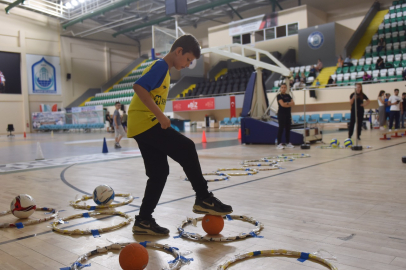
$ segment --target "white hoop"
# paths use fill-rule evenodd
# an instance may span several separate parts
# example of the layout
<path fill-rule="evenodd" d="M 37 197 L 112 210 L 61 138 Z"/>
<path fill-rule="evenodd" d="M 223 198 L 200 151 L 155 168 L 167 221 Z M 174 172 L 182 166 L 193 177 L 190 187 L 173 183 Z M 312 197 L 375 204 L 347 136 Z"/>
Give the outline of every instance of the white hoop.
<path fill-rule="evenodd" d="M 104 209 L 113 208 L 125 205 L 127 205 L 133 201 L 134 197 L 129 194 L 115 194 L 115 197 L 124 197 L 125 199 L 123 202 L 114 204 L 104 205 L 98 205 L 94 206 L 86 205 L 81 205 L 78 203 L 88 200 L 93 199 L 93 195 L 84 195 L 79 199 L 70 202 L 71 206 L 77 209 L 93 210 L 100 209 Z"/>
<path fill-rule="evenodd" d="M 45 211 L 50 212 L 51 216 L 41 219 L 29 219 L 28 221 L 15 223 L 0 223 L 0 228 L 16 228 L 20 229 L 26 226 L 30 225 L 37 224 L 54 219 L 58 214 L 58 213 L 55 209 L 51 208 L 43 207 L 39 207 L 34 211 Z M 0 216 L 5 216 L 3 215 L 11 214 L 11 210 L 6 211 L 0 212 Z"/>
<path fill-rule="evenodd" d="M 268 250 L 249 252 L 237 255 L 233 258 L 218 266 L 217 270 L 224 270 L 228 268 L 232 264 L 239 261 L 261 255 L 266 256 L 286 256 L 298 258 L 302 262 L 308 259 L 319 262 L 327 266 L 332 270 L 338 270 L 338 268 L 331 264 L 329 261 L 314 254 L 295 251 L 292 251 L 280 249 L 278 250 Z"/>
<path fill-rule="evenodd" d="M 227 175 L 232 176 L 240 176 L 249 175 L 253 175 L 258 173 L 258 170 L 250 168 L 246 168 L 242 167 L 243 168 L 221 168 L 217 170 L 218 172 L 223 171 L 245 171 L 242 173 L 227 173 Z"/>
<path fill-rule="evenodd" d="M 178 248 L 151 242 L 146 241 L 138 243 L 140 244 L 145 247 L 152 248 L 160 249 L 168 252 L 172 254 L 175 258 L 174 260 L 168 262 L 169 264 L 169 268 L 164 268 L 164 270 L 175 270 L 179 269 L 184 265 L 189 264 L 194 258 L 185 258 L 184 256 L 188 255 L 192 252 L 189 251 L 185 252 L 180 252 Z M 79 256 L 79 258 L 70 266 L 70 270 L 78 270 L 91 264 L 83 265 L 91 256 L 98 255 L 113 250 L 120 250 L 126 246 L 133 243 L 137 243 L 138 242 L 127 242 L 125 243 L 115 243 L 108 246 L 102 247 L 96 247 L 96 249 L 89 252 L 83 255 Z"/>
<path fill-rule="evenodd" d="M 229 180 L 230 176 L 230 175 L 220 172 L 215 172 L 211 173 L 205 173 L 201 174 L 204 176 L 209 175 L 224 176 L 219 178 L 213 179 L 206 180 L 208 179 L 205 180 L 208 182 L 212 182 L 225 181 Z M 187 177 L 183 180 L 188 181 L 189 181 L 189 179 Z"/>
<path fill-rule="evenodd" d="M 255 237 L 262 238 L 262 236 L 258 236 L 260 232 L 264 227 L 262 223 L 250 217 L 245 216 L 231 215 L 227 215 L 222 217 L 225 219 L 232 220 L 234 219 L 243 221 L 248 222 L 255 225 L 255 228 L 246 233 L 240 233 L 239 235 L 235 236 L 221 237 L 203 236 L 197 233 L 190 233 L 185 231 L 184 228 L 187 225 L 191 224 L 196 226 L 197 222 L 202 220 L 204 217 L 192 218 L 188 218 L 181 223 L 178 227 L 179 236 L 174 237 L 176 238 L 185 237 L 194 240 L 199 240 L 220 242 L 229 241 L 233 241 L 246 238 L 247 237 Z"/>
<path fill-rule="evenodd" d="M 118 229 L 127 225 L 134 219 L 128 215 L 124 213 L 119 211 L 110 210 L 108 211 L 99 211 L 87 212 L 74 215 L 59 219 L 58 221 L 52 223 L 52 230 L 59 233 L 63 234 L 72 235 L 92 235 L 95 237 L 100 237 L 100 233 L 112 231 Z M 70 220 L 84 217 L 87 218 L 96 216 L 101 215 L 115 215 L 123 217 L 127 220 L 116 225 L 104 228 L 93 230 L 89 229 L 83 230 L 78 229 L 72 230 L 61 229 L 56 226 L 63 224 L 68 220 Z"/>

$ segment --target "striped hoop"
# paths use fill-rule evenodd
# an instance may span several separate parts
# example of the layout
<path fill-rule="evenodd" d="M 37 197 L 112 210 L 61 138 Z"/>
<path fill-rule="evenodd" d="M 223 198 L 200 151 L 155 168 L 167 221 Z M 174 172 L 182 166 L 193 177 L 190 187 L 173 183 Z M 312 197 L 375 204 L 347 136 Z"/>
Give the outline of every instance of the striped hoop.
<path fill-rule="evenodd" d="M 43 207 L 39 207 L 34 211 L 44 211 L 49 212 L 50 216 L 40 219 L 30 219 L 26 221 L 22 222 L 14 223 L 0 223 L 0 228 L 16 228 L 20 229 L 25 227 L 23 226 L 34 225 L 32 224 L 37 224 L 54 219 L 58 214 L 58 213 L 55 209 L 51 208 Z M 6 211 L 0 212 L 0 216 L 5 216 L 3 215 L 11 214 L 11 210 Z M 49 213 L 44 213 L 47 214 Z"/>

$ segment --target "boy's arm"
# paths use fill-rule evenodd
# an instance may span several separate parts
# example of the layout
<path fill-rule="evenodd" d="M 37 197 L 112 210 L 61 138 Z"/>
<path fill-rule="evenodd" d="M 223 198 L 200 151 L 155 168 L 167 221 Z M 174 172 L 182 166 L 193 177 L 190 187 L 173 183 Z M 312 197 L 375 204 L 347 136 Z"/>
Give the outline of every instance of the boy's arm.
<path fill-rule="evenodd" d="M 117 119 L 117 115 L 114 115 L 113 120 L 114 118 L 115 127 L 118 129 Z"/>
<path fill-rule="evenodd" d="M 157 119 L 161 125 L 161 129 L 166 129 L 170 127 L 171 125 L 170 119 L 163 114 L 163 113 L 153 100 L 150 95 L 148 91 L 141 86 L 137 84 L 134 84 L 133 87 L 134 91 L 138 96 L 140 99 L 146 106 L 157 118 Z"/>

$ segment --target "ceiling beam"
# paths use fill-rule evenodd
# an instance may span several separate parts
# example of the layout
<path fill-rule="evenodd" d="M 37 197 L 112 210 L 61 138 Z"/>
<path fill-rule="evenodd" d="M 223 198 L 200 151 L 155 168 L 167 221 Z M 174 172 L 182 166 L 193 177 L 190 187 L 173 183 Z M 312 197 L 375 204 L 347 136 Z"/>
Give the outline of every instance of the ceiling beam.
<path fill-rule="evenodd" d="M 93 17 L 98 16 L 115 9 L 128 5 L 132 3 L 140 1 L 141 0 L 122 0 L 124 1 L 115 2 L 115 3 L 104 8 L 102 8 L 91 13 L 86 14 L 80 17 L 66 23 L 62 25 L 63 29 L 66 30 L 66 28 L 75 24 L 82 22 L 87 19 L 89 19 Z"/>
<path fill-rule="evenodd" d="M 219 6 L 233 2 L 237 1 L 239 0 L 220 0 L 205 4 L 204 4 L 188 10 L 188 15 L 200 12 L 205 10 L 212 9 L 218 6 Z M 173 18 L 174 17 L 169 17 L 167 16 L 162 18 L 158 19 L 142 24 L 138 25 L 119 31 L 118 32 L 113 34 L 113 37 L 116 37 L 121 34 L 131 31 L 154 25 L 165 21 L 172 20 Z"/>
<path fill-rule="evenodd" d="M 238 11 L 234 9 L 230 3 L 227 4 L 236 15 L 241 19 L 243 19 L 243 17 L 237 12 Z"/>
<path fill-rule="evenodd" d="M 19 5 L 20 4 L 24 4 L 25 0 L 18 0 L 14 2 L 9 5 L 5 8 L 6 14 L 9 14 L 10 10 L 15 7 Z"/>

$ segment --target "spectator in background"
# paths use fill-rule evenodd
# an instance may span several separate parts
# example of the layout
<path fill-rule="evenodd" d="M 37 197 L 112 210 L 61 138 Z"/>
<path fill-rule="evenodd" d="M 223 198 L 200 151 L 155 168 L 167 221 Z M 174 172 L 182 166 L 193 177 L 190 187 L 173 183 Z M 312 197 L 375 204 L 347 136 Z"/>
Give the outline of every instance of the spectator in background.
<path fill-rule="evenodd" d="M 318 78 L 316 81 L 316 85 L 315 83 L 316 87 L 320 87 L 320 83 Z"/>
<path fill-rule="evenodd" d="M 351 138 L 353 134 L 355 125 L 356 121 L 357 123 L 357 137 L 359 141 L 360 139 L 363 121 L 364 109 L 370 102 L 367 96 L 363 93 L 362 89 L 362 85 L 361 83 L 357 83 L 355 84 L 356 88 L 356 97 L 354 92 L 350 95 L 351 113 L 351 117 L 349 125 L 349 138 Z M 356 101 L 356 110 L 357 115 L 355 115 L 355 99 Z M 365 104 L 364 100 L 366 100 Z"/>
<path fill-rule="evenodd" d="M 115 132 L 115 148 L 121 148 L 120 144 L 119 144 L 122 137 L 126 137 L 127 135 L 127 134 L 124 130 L 122 125 L 121 116 L 119 112 L 121 106 L 120 102 L 116 102 L 115 105 L 116 110 L 114 112 L 113 118 L 114 122 Z"/>
<path fill-rule="evenodd" d="M 385 91 L 383 90 L 382 89 L 379 93 L 377 100 L 378 101 L 379 109 L 378 107 L 379 115 L 379 121 L 380 129 L 383 130 L 386 122 L 385 102 Z"/>
<path fill-rule="evenodd" d="M 309 73 L 309 77 L 316 77 L 316 67 L 313 65 L 310 69 Z"/>
<path fill-rule="evenodd" d="M 294 80 L 295 83 L 300 82 L 300 77 L 299 73 L 300 72 L 296 73 Z"/>
<path fill-rule="evenodd" d="M 363 77 L 363 82 L 366 82 L 371 81 L 372 77 L 365 71 Z"/>
<path fill-rule="evenodd" d="M 105 120 L 107 127 L 107 132 L 110 132 L 110 127 L 112 127 L 110 114 L 108 110 L 106 110 Z"/>
<path fill-rule="evenodd" d="M 299 82 L 297 82 L 294 84 L 292 89 L 298 90 L 296 89 L 301 89 L 305 88 L 306 85 L 305 84 L 302 78 Z"/>
<path fill-rule="evenodd" d="M 305 84 L 307 80 L 306 79 L 305 73 L 303 71 L 301 74 L 301 81 L 302 79 Z"/>
<path fill-rule="evenodd" d="M 385 124 L 388 120 L 390 115 L 390 105 L 389 107 L 388 102 L 390 97 L 390 93 L 386 93 L 385 96 L 386 96 L 384 102 L 385 100 Z"/>
<path fill-rule="evenodd" d="M 406 80 L 406 69 L 404 69 L 402 73 L 402 79 L 405 80 Z"/>
<path fill-rule="evenodd" d="M 403 92 L 402 95 L 402 104 L 401 117 L 400 115 L 401 119 L 401 127 L 404 128 L 405 128 L 404 123 L 404 121 L 406 117 L 406 92 Z"/>
<path fill-rule="evenodd" d="M 386 43 L 384 38 L 380 38 L 378 43 L 377 50 L 378 53 L 383 49 L 386 47 Z"/>
<path fill-rule="evenodd" d="M 319 58 L 316 66 L 317 67 L 315 67 L 317 72 L 320 72 L 322 70 L 323 66 L 323 65 L 320 59 Z"/>
<path fill-rule="evenodd" d="M 398 96 L 399 92 L 399 89 L 395 89 L 394 91 L 394 95 L 391 96 L 388 101 L 388 105 L 390 106 L 390 115 L 389 130 L 390 132 L 393 126 L 393 121 L 395 121 L 395 130 L 399 129 L 400 112 L 402 109 L 402 99 Z"/>
<path fill-rule="evenodd" d="M 349 55 L 345 58 L 343 66 L 352 66 L 353 65 L 352 62 L 351 55 Z"/>
<path fill-rule="evenodd" d="M 6 92 L 5 87 L 5 83 L 6 81 L 4 76 L 2 72 L 0 70 L 0 93 L 4 93 Z"/>
<path fill-rule="evenodd" d="M 340 55 L 338 59 L 337 66 L 338 67 L 343 67 L 344 62 L 342 56 Z"/>
<path fill-rule="evenodd" d="M 122 121 L 122 125 L 125 131 L 127 132 L 127 115 L 125 111 L 123 109 Z"/>
<path fill-rule="evenodd" d="M 376 63 L 376 69 L 380 69 L 379 70 L 383 68 L 385 68 L 385 64 L 383 59 L 380 55 Z"/>
<path fill-rule="evenodd" d="M 334 78 L 333 80 L 332 76 L 329 76 L 328 83 L 329 87 L 330 86 L 334 84 Z"/>

